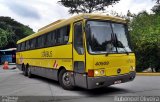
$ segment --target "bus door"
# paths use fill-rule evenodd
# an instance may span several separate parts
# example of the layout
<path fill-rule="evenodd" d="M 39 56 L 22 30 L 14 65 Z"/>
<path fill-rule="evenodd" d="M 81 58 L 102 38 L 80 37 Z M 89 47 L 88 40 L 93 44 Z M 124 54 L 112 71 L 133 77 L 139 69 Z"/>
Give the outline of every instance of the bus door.
<path fill-rule="evenodd" d="M 73 31 L 74 35 L 73 33 L 73 70 L 75 73 L 75 84 L 78 86 L 85 87 L 87 87 L 82 85 L 86 85 L 83 83 L 86 83 L 86 77 L 84 73 L 85 73 L 85 55 L 84 42 L 84 38 L 83 25 L 83 21 L 80 21 L 75 23 L 74 22 L 73 29 L 74 27 Z"/>

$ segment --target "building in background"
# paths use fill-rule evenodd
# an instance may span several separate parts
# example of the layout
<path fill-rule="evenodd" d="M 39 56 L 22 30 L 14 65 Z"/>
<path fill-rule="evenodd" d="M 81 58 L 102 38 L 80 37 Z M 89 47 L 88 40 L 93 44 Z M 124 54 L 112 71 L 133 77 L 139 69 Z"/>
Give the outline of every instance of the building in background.
<path fill-rule="evenodd" d="M 16 61 L 16 48 L 10 48 L 8 49 L 0 50 L 0 64 L 2 64 L 6 61 L 9 63 L 15 63 Z"/>

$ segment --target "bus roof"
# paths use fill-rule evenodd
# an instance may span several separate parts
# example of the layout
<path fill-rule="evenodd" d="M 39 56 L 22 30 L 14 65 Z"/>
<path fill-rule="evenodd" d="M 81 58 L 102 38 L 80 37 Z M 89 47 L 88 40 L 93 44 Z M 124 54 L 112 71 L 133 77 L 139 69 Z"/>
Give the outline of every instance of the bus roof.
<path fill-rule="evenodd" d="M 126 23 L 126 21 L 124 19 L 117 17 L 110 16 L 97 14 L 79 14 L 81 15 L 74 16 L 68 19 L 58 20 L 40 29 L 39 30 L 38 32 L 28 36 L 18 41 L 17 44 L 18 44 L 33 38 L 44 34 L 48 32 L 52 31 L 58 28 L 69 24 L 83 19 L 96 19 L 109 20 L 117 22 Z"/>

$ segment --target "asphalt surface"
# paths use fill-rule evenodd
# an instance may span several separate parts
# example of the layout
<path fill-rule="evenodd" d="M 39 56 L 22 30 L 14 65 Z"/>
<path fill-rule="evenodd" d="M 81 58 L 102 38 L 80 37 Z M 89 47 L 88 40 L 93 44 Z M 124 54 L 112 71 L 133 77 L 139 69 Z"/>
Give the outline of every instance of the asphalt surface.
<path fill-rule="evenodd" d="M 28 102 L 24 100 L 27 99 L 34 99 L 38 102 L 38 101 L 45 102 L 59 101 L 60 102 L 107 102 L 111 102 L 116 101 L 115 98 L 121 96 L 160 96 L 160 76 L 136 76 L 135 80 L 131 82 L 120 84 L 115 85 L 103 88 L 91 90 L 88 90 L 80 88 L 75 88 L 74 90 L 70 91 L 62 89 L 58 82 L 44 78 L 36 76 L 34 78 L 30 78 L 23 76 L 22 72 L 17 69 L 15 69 L 15 65 L 10 65 L 10 69 L 8 70 L 3 70 L 1 65 L 0 68 L 0 96 L 20 96 L 19 98 L 20 100 L 23 96 L 23 100 L 17 102 Z M 40 97 L 35 97 L 38 96 Z"/>

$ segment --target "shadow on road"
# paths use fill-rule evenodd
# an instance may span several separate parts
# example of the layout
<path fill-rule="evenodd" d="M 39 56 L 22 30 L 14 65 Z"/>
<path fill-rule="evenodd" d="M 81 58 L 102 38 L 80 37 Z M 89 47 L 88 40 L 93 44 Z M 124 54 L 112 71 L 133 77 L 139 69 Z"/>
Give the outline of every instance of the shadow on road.
<path fill-rule="evenodd" d="M 110 87 L 106 87 L 95 89 L 90 90 L 77 87 L 74 88 L 74 90 L 68 90 L 70 91 L 78 93 L 81 95 L 86 95 L 84 96 L 93 97 L 91 96 L 96 97 L 106 95 L 110 95 L 108 96 L 113 95 L 115 94 L 113 93 L 119 93 L 120 94 L 128 92 L 130 90 L 122 89 L 124 88 L 119 88 L 112 86 L 108 86 Z M 54 86 L 61 89 L 61 90 L 65 90 L 60 86 L 58 81 L 53 80 L 38 76 L 34 75 L 34 77 L 33 78 L 42 82 L 47 83 L 51 85 L 55 85 Z"/>
<path fill-rule="evenodd" d="M 87 90 L 83 91 L 86 92 L 84 93 L 90 96 L 95 96 L 93 97 L 97 96 L 98 98 L 98 96 L 109 95 L 114 95 L 114 93 L 120 93 L 118 94 L 123 93 L 129 92 L 125 89 L 119 88 L 113 86 L 109 86 L 109 87 L 98 88 L 98 89 Z"/>
<path fill-rule="evenodd" d="M 39 81 L 53 85 L 57 87 L 60 87 L 59 83 L 57 82 L 59 81 L 57 81 L 43 77 L 35 75 L 33 75 L 31 79 L 35 79 Z M 23 73 L 20 73 L 20 74 L 24 76 Z"/>

